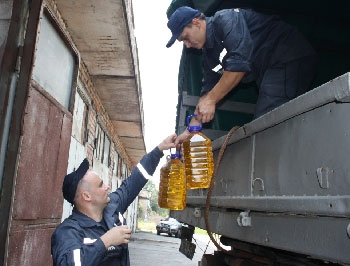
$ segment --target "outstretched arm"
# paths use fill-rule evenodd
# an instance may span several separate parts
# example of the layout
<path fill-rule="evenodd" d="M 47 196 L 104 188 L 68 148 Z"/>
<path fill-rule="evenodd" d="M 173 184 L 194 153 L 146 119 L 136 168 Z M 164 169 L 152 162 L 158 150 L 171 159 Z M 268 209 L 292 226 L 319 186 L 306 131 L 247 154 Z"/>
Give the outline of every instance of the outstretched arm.
<path fill-rule="evenodd" d="M 198 115 L 191 119 L 190 126 L 193 122 L 196 123 L 205 123 L 209 122 L 213 119 L 215 114 L 216 104 L 223 98 L 233 89 L 235 88 L 245 75 L 245 72 L 236 72 L 224 71 L 223 75 L 216 85 L 207 93 L 200 98 L 198 102 L 194 113 Z M 175 144 L 181 144 L 187 137 L 190 134 L 186 127 L 184 132 L 179 135 L 176 139 Z"/>
<path fill-rule="evenodd" d="M 175 140 L 177 135 L 174 133 L 166 138 L 156 147 L 150 152 L 143 156 L 139 163 L 137 165 L 132 171 L 129 177 L 123 181 L 119 188 L 114 192 L 109 195 L 111 200 L 107 208 L 110 206 L 113 208 L 113 212 L 117 211 L 123 213 L 125 212 L 127 208 L 133 201 L 147 182 L 149 177 L 153 175 L 161 159 L 164 155 L 163 151 L 172 148 L 176 147 Z M 112 205 L 114 202 L 115 206 Z"/>
<path fill-rule="evenodd" d="M 235 88 L 245 75 L 245 72 L 236 72 L 224 71 L 223 75 L 215 86 L 207 93 L 200 98 L 198 103 L 196 107 L 195 114 L 197 114 L 199 119 L 202 123 L 206 123 L 211 121 L 214 117 L 215 113 L 216 104 L 223 98 L 234 88 Z"/>
<path fill-rule="evenodd" d="M 158 146 L 159 150 L 162 151 L 172 148 L 176 148 L 175 141 L 177 136 L 175 133 L 171 135 L 164 139 Z"/>

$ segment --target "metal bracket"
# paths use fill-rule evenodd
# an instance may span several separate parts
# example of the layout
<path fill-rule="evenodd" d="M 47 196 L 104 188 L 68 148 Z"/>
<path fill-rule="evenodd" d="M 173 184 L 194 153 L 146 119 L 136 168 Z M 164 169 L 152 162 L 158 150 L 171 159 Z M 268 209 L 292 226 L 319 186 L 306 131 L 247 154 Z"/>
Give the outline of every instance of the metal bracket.
<path fill-rule="evenodd" d="M 199 208 L 195 208 L 193 214 L 196 218 L 200 218 L 201 216 L 201 209 Z"/>
<path fill-rule="evenodd" d="M 237 222 L 239 226 L 248 227 L 246 226 L 251 226 L 251 217 L 249 215 L 250 211 L 249 210 L 247 211 L 241 212 L 237 218 Z"/>
<path fill-rule="evenodd" d="M 319 184 L 321 188 L 328 189 L 329 187 L 329 177 L 331 170 L 327 167 L 321 167 L 317 169 L 316 174 L 317 172 L 317 177 Z"/>
<path fill-rule="evenodd" d="M 252 186 L 253 188 L 258 190 L 260 191 L 264 191 L 264 183 L 263 179 L 259 178 L 255 178 L 253 181 Z"/>

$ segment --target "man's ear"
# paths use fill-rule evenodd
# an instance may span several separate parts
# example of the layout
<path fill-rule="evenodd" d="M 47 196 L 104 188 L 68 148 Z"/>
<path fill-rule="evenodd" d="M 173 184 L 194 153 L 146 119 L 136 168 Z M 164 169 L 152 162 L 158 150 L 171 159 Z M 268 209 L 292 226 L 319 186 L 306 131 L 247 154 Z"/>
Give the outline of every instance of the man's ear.
<path fill-rule="evenodd" d="M 193 18 L 192 20 L 192 24 L 197 26 L 200 25 L 200 19 L 198 18 Z"/>
<path fill-rule="evenodd" d="M 91 196 L 89 192 L 87 191 L 83 191 L 81 194 L 83 200 L 87 201 L 91 201 Z"/>

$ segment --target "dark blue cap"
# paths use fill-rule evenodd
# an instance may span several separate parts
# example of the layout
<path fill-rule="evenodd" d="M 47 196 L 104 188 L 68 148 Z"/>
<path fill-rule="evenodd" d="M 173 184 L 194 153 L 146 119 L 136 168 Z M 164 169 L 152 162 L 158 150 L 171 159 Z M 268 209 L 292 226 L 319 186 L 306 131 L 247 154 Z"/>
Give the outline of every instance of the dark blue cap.
<path fill-rule="evenodd" d="M 89 168 L 89 162 L 87 158 L 85 158 L 78 168 L 78 169 L 69 174 L 65 176 L 62 188 L 63 195 L 66 200 L 70 203 L 73 204 L 74 199 L 77 188 L 79 182 L 83 177 L 85 175 Z"/>
<path fill-rule="evenodd" d="M 172 31 L 172 36 L 166 46 L 167 48 L 171 47 L 176 40 L 181 34 L 183 30 L 187 25 L 191 23 L 192 19 L 197 17 L 201 15 L 200 11 L 186 6 L 182 6 L 175 10 L 175 11 L 171 16 L 167 24 L 168 28 Z"/>

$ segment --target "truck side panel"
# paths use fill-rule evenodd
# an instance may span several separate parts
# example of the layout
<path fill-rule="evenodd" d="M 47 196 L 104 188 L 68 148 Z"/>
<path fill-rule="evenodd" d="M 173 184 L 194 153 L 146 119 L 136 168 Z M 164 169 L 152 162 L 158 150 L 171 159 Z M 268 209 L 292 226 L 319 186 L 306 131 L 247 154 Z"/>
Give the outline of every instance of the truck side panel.
<path fill-rule="evenodd" d="M 261 245 L 308 255 L 314 258 L 340 263 L 350 263 L 350 195 L 349 162 L 348 155 L 350 151 L 350 126 L 347 120 L 350 109 L 349 99 L 350 93 L 350 75 L 347 73 L 279 107 L 267 114 L 239 128 L 231 137 L 220 163 L 210 201 L 208 220 L 212 232 L 231 238 Z M 187 196 L 187 208 L 182 211 L 172 211 L 171 216 L 194 226 L 205 228 L 205 211 L 207 190 L 189 190 Z M 213 141 L 214 154 L 216 159 L 226 136 Z"/>

